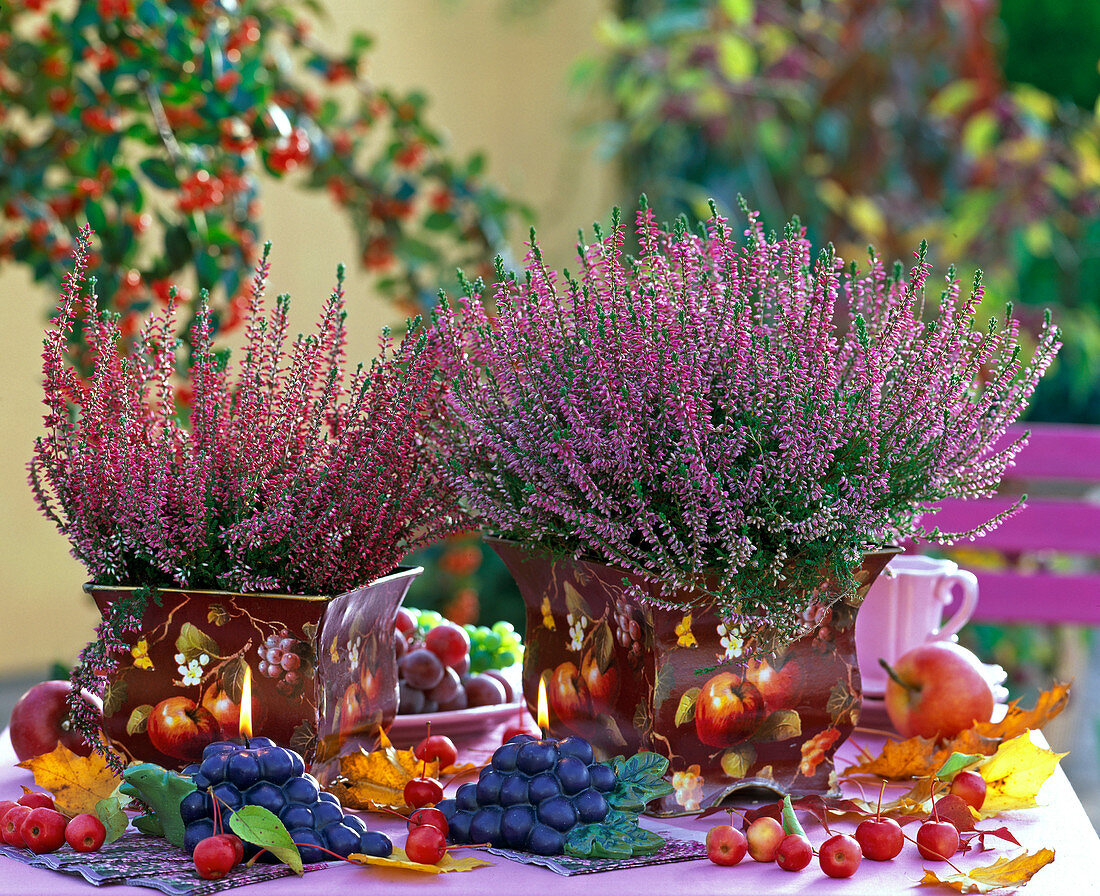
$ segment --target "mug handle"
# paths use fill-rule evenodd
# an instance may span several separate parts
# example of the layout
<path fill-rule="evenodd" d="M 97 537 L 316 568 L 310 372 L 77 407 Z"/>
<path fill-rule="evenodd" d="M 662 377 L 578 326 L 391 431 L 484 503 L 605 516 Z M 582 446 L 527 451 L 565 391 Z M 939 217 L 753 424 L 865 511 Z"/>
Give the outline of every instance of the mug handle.
<path fill-rule="evenodd" d="M 956 584 L 961 585 L 963 593 L 960 606 L 951 618 L 940 627 L 933 637 L 941 640 L 945 640 L 956 634 L 971 617 L 976 607 L 978 596 L 978 580 L 972 572 L 960 569 L 942 578 L 937 586 L 937 594 L 944 606 L 950 603 L 953 597 L 952 587 Z"/>

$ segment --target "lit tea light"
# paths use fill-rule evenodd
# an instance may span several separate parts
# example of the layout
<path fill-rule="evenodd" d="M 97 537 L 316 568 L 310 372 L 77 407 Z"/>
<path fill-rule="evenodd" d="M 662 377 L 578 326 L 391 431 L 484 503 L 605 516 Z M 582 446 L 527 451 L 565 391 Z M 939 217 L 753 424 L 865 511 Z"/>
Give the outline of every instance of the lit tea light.
<path fill-rule="evenodd" d="M 549 737 L 549 718 L 545 676 L 540 677 L 537 701 L 537 724 L 544 738 Z"/>
<path fill-rule="evenodd" d="M 242 685 L 241 707 L 239 719 L 239 735 L 244 739 L 247 747 L 249 739 L 253 736 L 251 675 L 250 668 L 246 665 L 244 671 L 244 679 Z"/>

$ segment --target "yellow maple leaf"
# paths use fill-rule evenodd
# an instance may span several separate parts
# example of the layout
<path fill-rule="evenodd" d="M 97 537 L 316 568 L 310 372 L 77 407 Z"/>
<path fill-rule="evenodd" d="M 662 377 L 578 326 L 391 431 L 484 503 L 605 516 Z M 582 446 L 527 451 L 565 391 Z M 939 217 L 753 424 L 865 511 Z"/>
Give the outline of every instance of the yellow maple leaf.
<path fill-rule="evenodd" d="M 32 771 L 36 784 L 53 794 L 56 808 L 65 815 L 73 816 L 84 813 L 95 813 L 97 803 L 111 796 L 122 781 L 107 765 L 103 757 L 94 752 L 87 757 L 78 756 L 60 743 L 53 751 L 21 762 L 18 766 Z"/>
<path fill-rule="evenodd" d="M 933 767 L 934 759 L 937 753 L 935 742 L 925 738 L 915 737 L 899 741 L 887 741 L 877 755 L 870 756 L 847 768 L 844 775 L 865 774 L 890 779 L 918 777 L 928 774 Z"/>
<path fill-rule="evenodd" d="M 980 735 L 1001 740 L 1007 740 L 1018 736 L 1029 730 L 1041 729 L 1051 720 L 1061 713 L 1068 703 L 1070 686 L 1064 683 L 1057 683 L 1050 689 L 1040 694 L 1035 707 L 1031 710 L 1020 709 L 1018 700 L 1010 704 L 1004 718 L 998 722 L 978 723 L 973 730 Z"/>
<path fill-rule="evenodd" d="M 678 637 L 677 644 L 681 647 L 689 648 L 698 646 L 697 640 L 692 632 L 692 614 L 686 614 L 680 623 L 676 625 L 675 632 Z"/>
<path fill-rule="evenodd" d="M 152 661 L 148 654 L 148 644 L 147 640 L 143 638 L 130 650 L 134 659 L 134 666 L 139 669 L 148 670 L 153 670 L 154 666 Z"/>
<path fill-rule="evenodd" d="M 1037 792 L 1054 771 L 1064 753 L 1059 754 L 1037 746 L 1032 742 L 1029 734 L 1025 733 L 1003 743 L 994 755 L 977 769 L 987 784 L 987 795 L 979 811 L 984 819 L 1008 810 L 1036 807 Z"/>
<path fill-rule="evenodd" d="M 1002 857 L 991 865 L 974 868 L 965 873 L 938 874 L 927 868 L 920 884 L 944 885 L 964 894 L 985 894 L 1007 887 L 1017 887 L 1027 883 L 1039 870 L 1054 860 L 1055 852 L 1044 848 L 1033 854 L 1026 851 L 1013 858 Z"/>
<path fill-rule="evenodd" d="M 414 862 L 409 859 L 403 849 L 395 847 L 391 856 L 383 858 L 355 853 L 349 855 L 349 860 L 360 864 L 403 869 L 417 872 L 433 874 L 470 871 L 478 867 L 489 866 L 494 864 L 471 856 L 456 858 L 449 852 L 445 853 L 440 862 L 434 865 Z"/>

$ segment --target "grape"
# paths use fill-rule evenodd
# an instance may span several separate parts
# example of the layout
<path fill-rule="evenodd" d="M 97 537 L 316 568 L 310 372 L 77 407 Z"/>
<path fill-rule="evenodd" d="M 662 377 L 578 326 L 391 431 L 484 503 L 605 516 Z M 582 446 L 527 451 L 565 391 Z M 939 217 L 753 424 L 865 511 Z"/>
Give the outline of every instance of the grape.
<path fill-rule="evenodd" d="M 542 823 L 536 823 L 532 828 L 527 841 L 527 850 L 533 853 L 543 855 L 554 855 L 561 854 L 564 848 L 565 838 L 562 833 Z"/>
<path fill-rule="evenodd" d="M 468 708 L 468 700 L 464 689 L 460 688 L 452 700 L 438 703 L 438 709 L 441 711 L 451 711 L 462 710 Z"/>
<path fill-rule="evenodd" d="M 443 621 L 428 631 L 424 643 L 426 648 L 436 654 L 440 661 L 449 666 L 453 666 L 462 661 L 469 651 L 470 647 L 470 638 L 462 628 L 448 621 Z"/>
<path fill-rule="evenodd" d="M 500 682 L 484 674 L 471 677 L 465 684 L 466 697 L 469 705 L 473 707 L 480 706 L 498 705 L 506 702 L 504 689 Z"/>
<path fill-rule="evenodd" d="M 520 744 L 510 742 L 496 749 L 491 759 L 491 763 L 492 767 L 501 772 L 509 772 L 515 770 L 517 758 Z"/>
<path fill-rule="evenodd" d="M 231 755 L 226 765 L 225 778 L 240 791 L 245 791 L 258 782 L 261 777 L 260 761 L 251 750 Z"/>
<path fill-rule="evenodd" d="M 469 834 L 473 813 L 469 811 L 457 811 L 449 820 L 449 830 L 448 835 L 451 840 L 456 843 L 467 843 L 471 842 Z"/>
<path fill-rule="evenodd" d="M 280 819 L 288 829 L 293 827 L 302 828 L 312 828 L 314 825 L 314 817 L 311 807 L 298 803 L 291 803 L 284 808 L 279 814 Z"/>
<path fill-rule="evenodd" d="M 341 822 L 343 818 L 343 813 L 339 804 L 321 800 L 319 800 L 311 807 L 313 816 L 315 829 L 319 830 L 327 827 L 328 825 Z"/>
<path fill-rule="evenodd" d="M 602 763 L 594 763 L 589 768 L 589 772 L 591 781 L 591 785 L 594 789 L 605 793 L 614 790 L 616 783 L 616 778 L 614 770 L 609 766 Z"/>
<path fill-rule="evenodd" d="M 577 794 L 589 787 L 590 783 L 590 776 L 587 765 L 578 758 L 571 756 L 566 756 L 558 761 L 556 768 L 556 774 L 561 786 L 562 793 L 569 795 Z"/>
<path fill-rule="evenodd" d="M 506 808 L 502 816 L 501 827 L 502 837 L 506 846 L 513 849 L 522 850 L 525 846 L 531 831 L 537 822 L 535 809 L 528 805 L 517 805 Z"/>
<path fill-rule="evenodd" d="M 530 802 L 528 779 L 520 774 L 507 776 L 500 788 L 499 801 L 502 806 L 511 806 L 523 804 Z"/>
<path fill-rule="evenodd" d="M 559 781 L 552 773 L 540 773 L 530 779 L 528 786 L 529 801 L 535 805 L 549 798 L 560 795 L 562 791 Z"/>
<path fill-rule="evenodd" d="M 218 802 L 219 809 L 224 813 L 227 808 L 232 811 L 239 809 L 245 804 L 241 793 L 233 784 L 224 782 L 214 786 L 211 790 L 212 795 Z"/>
<path fill-rule="evenodd" d="M 351 814 L 343 815 L 343 824 L 348 827 L 356 831 L 361 835 L 367 833 L 368 829 L 365 823 L 357 816 Z"/>
<path fill-rule="evenodd" d="M 417 612 L 404 607 L 400 607 L 397 614 L 395 626 L 400 631 L 407 636 L 414 632 L 417 627 Z"/>
<path fill-rule="evenodd" d="M 199 767 L 199 773 L 210 783 L 219 783 L 225 780 L 226 770 L 228 755 L 224 753 L 217 753 L 203 759 Z"/>
<path fill-rule="evenodd" d="M 303 775 L 290 780 L 284 785 L 283 789 L 288 802 L 300 803 L 308 806 L 316 802 L 319 798 L 320 790 L 316 781 L 312 776 Z"/>
<path fill-rule="evenodd" d="M 476 786 L 476 798 L 479 805 L 484 806 L 500 802 L 501 787 L 504 780 L 503 776 L 491 767 L 486 767 L 481 773 Z"/>
<path fill-rule="evenodd" d="M 478 808 L 477 791 L 477 785 L 473 783 L 467 783 L 460 786 L 456 793 L 455 800 L 458 810 L 467 811 L 474 811 Z"/>
<path fill-rule="evenodd" d="M 211 819 L 201 819 L 188 824 L 185 829 L 184 849 L 189 853 L 193 853 L 195 848 L 200 841 L 215 834 L 214 824 Z"/>
<path fill-rule="evenodd" d="M 499 806 L 491 805 L 480 809 L 474 814 L 470 823 L 468 835 L 471 841 L 477 843 L 488 842 L 495 846 L 502 845 L 501 826 L 503 811 Z"/>
<path fill-rule="evenodd" d="M 444 676 L 438 684 L 427 692 L 427 698 L 441 704 L 445 704 L 454 700 L 464 687 L 458 674 L 453 668 L 447 667 L 444 671 Z"/>
<path fill-rule="evenodd" d="M 185 826 L 210 816 L 210 806 L 208 796 L 204 791 L 196 790 L 187 795 L 180 803 L 180 814 Z"/>
<path fill-rule="evenodd" d="M 376 857 L 384 858 L 392 855 L 393 849 L 392 843 L 386 835 L 380 832 L 372 831 L 367 831 L 361 835 L 359 851 L 364 854 Z"/>
<path fill-rule="evenodd" d="M 537 740 L 533 739 L 522 744 L 517 756 L 517 769 L 525 774 L 532 775 L 552 769 L 558 758 L 558 752 L 556 744 L 551 741 Z"/>
<path fill-rule="evenodd" d="M 299 850 L 303 863 L 324 862 L 332 857 L 321 849 L 325 846 L 320 836 L 311 828 L 294 828 L 289 831 L 292 840 L 299 845 Z"/>
<path fill-rule="evenodd" d="M 602 822 L 606 817 L 610 807 L 605 797 L 599 791 L 588 789 L 583 791 L 573 798 L 573 804 L 577 812 L 580 822 L 586 824 Z"/>
<path fill-rule="evenodd" d="M 287 629 L 283 629 L 279 633 L 269 635 L 257 649 L 261 661 L 257 669 L 261 675 L 276 681 L 276 690 L 281 694 L 288 697 L 295 697 L 301 692 L 307 679 L 313 676 L 314 657 L 309 640 L 300 640 L 292 637 Z M 275 746 L 269 740 L 266 746 Z"/>
<path fill-rule="evenodd" d="M 454 815 L 458 810 L 455 799 L 451 798 L 447 798 L 437 803 L 435 808 L 439 810 L 449 822 Z"/>
<path fill-rule="evenodd" d="M 322 832 L 322 838 L 326 847 L 344 858 L 359 850 L 361 841 L 361 833 L 340 822 L 336 822 L 326 826 Z"/>
<path fill-rule="evenodd" d="M 407 681 L 401 680 L 399 683 L 399 705 L 398 712 L 401 714 L 416 714 L 422 712 L 426 698 L 424 692 L 412 687 Z"/>
<path fill-rule="evenodd" d="M 292 777 L 299 775 L 304 771 L 304 767 L 296 770 L 294 758 L 298 755 L 284 749 L 275 747 L 273 748 L 262 748 L 257 751 L 260 763 L 261 774 L 264 780 L 280 786 Z M 299 756 L 297 764 L 302 764 Z"/>
<path fill-rule="evenodd" d="M 429 690 L 439 684 L 444 676 L 444 666 L 436 655 L 425 648 L 417 648 L 402 657 L 398 664 L 400 672 L 404 679 L 411 687 L 423 690 Z"/>
<path fill-rule="evenodd" d="M 574 736 L 569 736 L 558 742 L 558 747 L 559 753 L 563 756 L 575 757 L 587 766 L 594 762 L 594 754 L 591 745 L 584 739 Z"/>
<path fill-rule="evenodd" d="M 244 795 L 245 804 L 259 806 L 267 809 L 277 816 L 287 803 L 281 788 L 268 781 L 262 781 L 249 789 Z"/>
<path fill-rule="evenodd" d="M 219 755 L 227 757 L 229 753 L 233 752 L 237 748 L 231 743 L 222 741 L 210 744 L 205 747 L 203 751 L 203 759 L 209 758 L 210 756 Z"/>
<path fill-rule="evenodd" d="M 551 797 L 541 802 L 537 808 L 537 816 L 539 821 L 548 826 L 564 833 L 569 831 L 578 821 L 577 811 L 567 797 L 559 795 Z"/>

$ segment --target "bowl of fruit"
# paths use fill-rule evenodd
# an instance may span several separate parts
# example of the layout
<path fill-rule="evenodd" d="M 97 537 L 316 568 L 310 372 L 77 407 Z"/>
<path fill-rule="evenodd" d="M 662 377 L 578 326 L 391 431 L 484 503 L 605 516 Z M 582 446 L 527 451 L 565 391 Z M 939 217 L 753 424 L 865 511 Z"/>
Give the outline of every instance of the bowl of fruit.
<path fill-rule="evenodd" d="M 510 623 L 501 620 L 491 627 L 470 625 L 462 626 L 443 618 L 438 612 L 401 607 L 397 616 L 395 637 L 398 671 L 399 702 L 397 715 L 389 731 L 390 738 L 398 746 L 412 745 L 423 737 L 426 722 L 431 720 L 433 733 L 463 738 L 477 737 L 506 721 L 520 717 L 527 711 L 522 699 L 521 668 L 523 649 L 521 637 Z"/>

